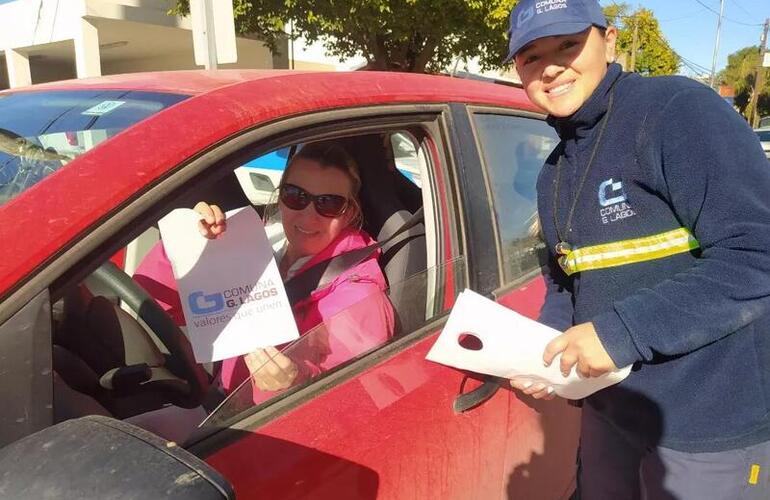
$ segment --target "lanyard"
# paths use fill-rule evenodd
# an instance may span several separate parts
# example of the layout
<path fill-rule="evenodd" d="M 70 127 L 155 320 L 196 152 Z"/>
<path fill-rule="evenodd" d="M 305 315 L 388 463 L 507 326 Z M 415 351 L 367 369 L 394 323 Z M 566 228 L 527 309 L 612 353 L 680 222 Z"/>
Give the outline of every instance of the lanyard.
<path fill-rule="evenodd" d="M 556 168 L 556 175 L 553 196 L 553 220 L 558 240 L 559 240 L 555 247 L 556 254 L 560 256 L 565 256 L 572 251 L 572 247 L 565 239 L 572 231 L 572 221 L 577 204 L 589 172 L 594 162 L 598 149 L 601 144 L 613 105 L 614 93 L 610 93 L 607 110 L 602 120 L 596 142 L 594 146 L 585 169 L 584 170 L 571 204 L 566 223 L 562 232 L 560 229 L 560 224 L 558 214 L 562 167 L 564 154 L 560 155 Z"/>

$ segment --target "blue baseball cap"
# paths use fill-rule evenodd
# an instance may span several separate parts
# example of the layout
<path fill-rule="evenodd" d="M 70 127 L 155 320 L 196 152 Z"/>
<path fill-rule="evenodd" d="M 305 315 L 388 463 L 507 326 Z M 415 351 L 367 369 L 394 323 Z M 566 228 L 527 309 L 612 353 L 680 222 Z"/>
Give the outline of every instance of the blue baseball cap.
<path fill-rule="evenodd" d="M 509 63 L 524 46 L 537 39 L 552 36 L 576 34 L 585 30 L 592 26 L 607 28 L 607 21 L 597 0 L 521 0 L 511 13 L 510 18 L 509 39 L 509 53 L 503 63 Z"/>

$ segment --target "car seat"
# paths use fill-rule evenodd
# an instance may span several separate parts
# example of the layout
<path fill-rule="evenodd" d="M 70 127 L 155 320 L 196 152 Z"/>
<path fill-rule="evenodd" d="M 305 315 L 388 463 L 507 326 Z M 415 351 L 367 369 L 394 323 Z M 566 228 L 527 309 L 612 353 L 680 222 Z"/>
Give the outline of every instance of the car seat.
<path fill-rule="evenodd" d="M 370 134 L 338 140 L 339 144 L 347 150 L 360 166 L 362 186 L 360 195 L 364 217 L 363 228 L 378 241 L 384 241 L 393 235 L 422 205 L 421 189 L 403 176 L 396 168 L 387 134 Z M 427 256 L 424 224 L 418 224 L 384 246 L 379 261 L 389 285 L 389 297 L 396 313 L 396 335 L 407 333 L 425 322 Z"/>

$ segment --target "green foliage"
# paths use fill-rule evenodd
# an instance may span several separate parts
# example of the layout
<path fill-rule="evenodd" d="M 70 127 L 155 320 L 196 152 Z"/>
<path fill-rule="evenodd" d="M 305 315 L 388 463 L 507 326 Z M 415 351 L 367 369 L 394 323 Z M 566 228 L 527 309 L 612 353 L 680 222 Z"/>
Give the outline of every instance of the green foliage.
<path fill-rule="evenodd" d="M 722 84 L 730 86 L 735 90 L 735 104 L 745 117 L 749 117 L 751 113 L 750 104 L 751 96 L 755 86 L 756 69 L 761 62 L 758 46 L 744 48 L 728 56 L 728 66 L 718 74 L 718 81 Z M 770 78 L 766 69 L 763 86 L 758 98 L 758 109 L 760 117 L 770 115 Z"/>
<path fill-rule="evenodd" d="M 608 23 L 612 25 L 617 26 L 622 22 L 623 18 L 627 17 L 630 10 L 630 6 L 625 3 L 613 3 L 606 6 L 602 9 L 606 19 Z"/>
<path fill-rule="evenodd" d="M 680 59 L 662 35 L 658 21 L 651 10 L 643 8 L 629 14 L 631 8 L 626 4 L 613 3 L 604 8 L 604 13 L 610 23 L 618 27 L 619 31 L 617 46 L 618 53 L 626 55 L 626 62 L 630 64 L 633 47 L 633 41 L 635 26 L 637 31 L 637 47 L 635 71 L 646 76 L 652 76 L 673 74 L 678 71 L 680 64 Z"/>
<path fill-rule="evenodd" d="M 302 37 L 310 42 L 321 41 L 329 55 L 343 59 L 362 54 L 371 69 L 421 72 L 443 70 L 458 58 L 467 60 L 478 56 L 483 69 L 499 68 L 507 53 L 508 17 L 517 0 L 233 0 L 236 30 L 264 41 L 276 54 L 286 37 L 284 25 L 293 20 L 293 36 Z M 626 3 L 614 3 L 603 8 L 608 20 L 619 28 L 618 50 L 627 54 L 631 52 L 634 22 L 638 22 L 639 46 L 635 71 L 647 75 L 671 74 L 678 70 L 679 59 L 662 36 L 658 23 L 651 11 L 642 8 L 629 16 L 630 8 Z M 189 0 L 177 0 L 171 14 L 189 14 Z"/>
<path fill-rule="evenodd" d="M 265 41 L 275 53 L 284 36 L 283 24 L 293 20 L 293 33 L 295 37 L 301 36 L 311 42 L 322 41 L 329 55 L 342 59 L 363 54 L 372 69 L 422 72 L 449 67 L 455 58 L 471 58 L 479 55 L 483 68 L 498 67 L 506 55 L 507 43 L 508 15 L 519 0 L 234 0 L 236 29 L 239 33 L 252 35 Z M 171 13 L 184 14 L 189 13 L 189 0 L 178 0 Z"/>

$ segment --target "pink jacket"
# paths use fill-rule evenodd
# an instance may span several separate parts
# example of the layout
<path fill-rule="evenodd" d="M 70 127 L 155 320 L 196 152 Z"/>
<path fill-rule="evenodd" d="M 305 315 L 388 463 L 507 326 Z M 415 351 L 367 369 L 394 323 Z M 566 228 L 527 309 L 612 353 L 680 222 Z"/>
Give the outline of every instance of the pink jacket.
<path fill-rule="evenodd" d="M 293 311 L 301 336 L 322 324 L 325 325 L 314 331 L 312 341 L 306 342 L 301 339 L 288 346 L 285 352 L 299 368 L 298 382 L 311 377 L 356 357 L 370 349 L 383 344 L 392 336 L 394 329 L 394 312 L 385 292 L 387 284 L 377 261 L 377 252 L 356 266 L 344 272 L 328 285 L 295 304 Z M 134 274 L 134 280 L 148 291 L 179 325 L 185 324 L 180 301 L 171 267 L 163 246 L 159 242 L 146 256 Z M 343 232 L 328 246 L 305 263 L 295 275 L 298 275 L 318 263 L 338 255 L 371 245 L 374 241 L 363 231 L 350 229 Z M 222 361 L 221 382 L 226 392 L 232 391 L 250 375 L 244 361 L 240 356 Z M 259 394 L 254 388 L 254 402 L 266 400 L 271 393 Z"/>

